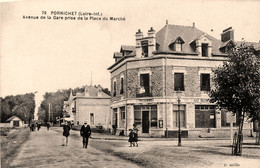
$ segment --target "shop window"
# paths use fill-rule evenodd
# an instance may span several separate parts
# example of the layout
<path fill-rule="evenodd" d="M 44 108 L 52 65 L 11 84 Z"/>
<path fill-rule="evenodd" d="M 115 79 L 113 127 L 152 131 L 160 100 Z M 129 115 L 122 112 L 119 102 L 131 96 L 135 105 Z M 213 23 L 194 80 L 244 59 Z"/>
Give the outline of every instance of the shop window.
<path fill-rule="evenodd" d="M 153 109 L 152 107 L 151 112 L 151 127 L 153 127 L 157 128 L 157 108 Z"/>
<path fill-rule="evenodd" d="M 114 89 L 113 96 L 116 96 L 116 82 L 114 82 L 113 85 L 114 85 Z"/>
<path fill-rule="evenodd" d="M 182 73 L 174 73 L 174 90 L 176 91 L 181 90 L 179 91 L 184 91 L 184 74 Z"/>
<path fill-rule="evenodd" d="M 202 57 L 208 57 L 208 44 L 202 43 Z"/>
<path fill-rule="evenodd" d="M 124 92 L 124 80 L 125 79 L 121 78 L 121 85 L 120 90 L 120 94 L 123 94 Z"/>
<path fill-rule="evenodd" d="M 186 124 L 185 111 L 185 105 L 180 105 L 180 111 L 178 111 L 178 105 L 173 105 L 173 126 L 174 128 L 178 128 L 179 126 L 179 116 L 178 116 L 180 112 L 180 127 L 184 128 L 185 126 L 186 128 Z"/>
<path fill-rule="evenodd" d="M 215 128 L 216 126 L 216 121 L 215 110 L 215 106 L 213 105 L 196 105 L 195 108 L 195 127 L 198 128 Z"/>
<path fill-rule="evenodd" d="M 94 113 L 90 113 L 90 125 L 94 125 Z"/>
<path fill-rule="evenodd" d="M 201 91 L 210 91 L 210 74 L 201 74 Z"/>
<path fill-rule="evenodd" d="M 142 52 L 142 56 L 144 57 L 148 57 L 148 41 L 146 40 L 141 42 Z"/>
<path fill-rule="evenodd" d="M 141 124 L 141 120 L 142 122 L 141 118 L 142 120 L 141 115 L 141 106 L 134 106 L 134 124 L 138 126 L 139 125 L 140 127 Z"/>

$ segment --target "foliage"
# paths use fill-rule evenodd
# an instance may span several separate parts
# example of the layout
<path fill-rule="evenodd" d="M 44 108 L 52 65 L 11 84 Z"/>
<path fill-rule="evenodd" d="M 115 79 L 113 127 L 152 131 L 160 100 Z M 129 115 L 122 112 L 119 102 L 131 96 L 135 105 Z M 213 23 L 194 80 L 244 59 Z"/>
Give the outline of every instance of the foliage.
<path fill-rule="evenodd" d="M 229 52 L 229 60 L 221 66 L 214 70 L 214 77 L 213 79 L 216 87 L 211 93 L 211 102 L 216 102 L 219 106 L 239 115 L 240 116 L 244 116 L 245 112 L 250 118 L 257 119 L 259 119 L 260 99 L 260 57 L 254 54 L 255 52 L 253 46 L 248 46 L 243 43 L 241 45 L 237 46 Z"/>
<path fill-rule="evenodd" d="M 12 96 L 7 96 L 3 99 L 2 97 L 1 100 L 1 122 L 5 122 L 6 120 L 12 116 L 16 115 L 17 116 L 23 120 L 27 122 L 29 122 L 33 119 L 35 106 L 35 102 L 34 100 L 35 96 L 34 93 L 26 93 L 28 94 Z"/>

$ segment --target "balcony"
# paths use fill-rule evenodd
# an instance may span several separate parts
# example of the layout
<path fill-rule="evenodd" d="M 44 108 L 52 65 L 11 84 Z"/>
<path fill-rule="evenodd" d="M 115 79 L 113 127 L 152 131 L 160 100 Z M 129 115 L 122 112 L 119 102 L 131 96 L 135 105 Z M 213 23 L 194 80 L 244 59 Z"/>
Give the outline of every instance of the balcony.
<path fill-rule="evenodd" d="M 151 88 L 152 87 L 148 87 L 146 88 L 137 88 L 136 91 L 136 97 L 152 97 Z"/>

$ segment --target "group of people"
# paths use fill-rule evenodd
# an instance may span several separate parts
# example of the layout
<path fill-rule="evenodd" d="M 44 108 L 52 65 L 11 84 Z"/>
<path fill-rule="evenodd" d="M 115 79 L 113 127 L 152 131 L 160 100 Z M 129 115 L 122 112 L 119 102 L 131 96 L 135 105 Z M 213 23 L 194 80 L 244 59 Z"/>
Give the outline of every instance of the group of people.
<path fill-rule="evenodd" d="M 38 132 L 39 131 L 41 127 L 41 123 L 40 122 L 38 123 L 31 122 L 30 125 L 30 130 L 33 131 L 37 128 Z"/>
<path fill-rule="evenodd" d="M 130 145 L 129 147 L 138 147 L 138 129 L 136 128 L 132 129 L 129 129 L 130 133 L 129 134 L 129 138 L 128 143 L 129 141 Z"/>
<path fill-rule="evenodd" d="M 84 123 L 81 128 L 80 131 L 80 135 L 82 136 L 83 148 L 87 148 L 88 144 L 89 137 L 91 136 L 91 129 L 89 125 L 88 126 L 87 121 L 84 121 Z M 70 131 L 71 127 L 69 126 L 67 121 L 65 121 L 65 124 L 63 126 L 63 133 L 62 146 L 67 146 L 68 144 L 68 136 L 70 135 Z"/>
<path fill-rule="evenodd" d="M 84 121 L 84 123 L 81 128 L 80 130 L 80 134 L 82 137 L 83 148 L 87 148 L 88 144 L 88 141 L 91 135 L 91 129 L 89 125 L 88 126 L 87 121 Z M 130 143 L 130 147 L 138 147 L 138 130 L 134 125 L 134 128 L 129 130 L 130 131 L 129 135 L 129 139 L 128 142 Z M 71 128 L 66 120 L 65 123 L 63 126 L 63 133 L 62 146 L 67 146 L 68 144 L 68 138 L 70 134 L 70 130 Z"/>

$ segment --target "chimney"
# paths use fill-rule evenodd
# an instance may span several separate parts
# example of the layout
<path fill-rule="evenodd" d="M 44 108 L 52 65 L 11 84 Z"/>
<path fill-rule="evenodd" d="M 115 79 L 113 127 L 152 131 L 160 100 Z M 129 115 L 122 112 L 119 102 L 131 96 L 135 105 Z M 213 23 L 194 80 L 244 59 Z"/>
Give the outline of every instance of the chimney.
<path fill-rule="evenodd" d="M 228 28 L 222 31 L 224 32 L 221 34 L 221 41 L 224 42 L 228 41 L 229 40 L 233 40 L 234 42 L 234 29 L 233 31 L 232 27 L 230 27 Z"/>
<path fill-rule="evenodd" d="M 143 38 L 143 34 L 139 28 L 137 33 L 136 31 L 136 36 L 135 34 L 136 37 L 136 41 L 138 39 L 142 39 Z"/>
<path fill-rule="evenodd" d="M 152 26 L 149 31 L 148 29 L 148 37 L 155 37 L 155 31 Z"/>
<path fill-rule="evenodd" d="M 137 58 L 141 58 L 142 54 L 141 39 L 142 41 L 143 35 L 143 34 L 139 28 L 137 33 L 136 31 L 135 37 L 136 35 L 136 56 Z"/>
<path fill-rule="evenodd" d="M 148 38 L 149 36 L 148 45 L 148 56 L 152 56 L 154 51 L 156 51 L 156 41 L 155 37 L 156 37 L 155 31 L 152 26 L 149 31 L 148 29 Z"/>
<path fill-rule="evenodd" d="M 195 22 L 193 22 L 193 26 L 191 27 L 195 28 Z"/>

